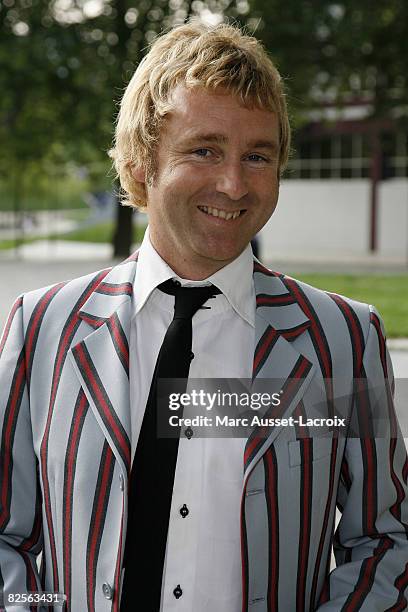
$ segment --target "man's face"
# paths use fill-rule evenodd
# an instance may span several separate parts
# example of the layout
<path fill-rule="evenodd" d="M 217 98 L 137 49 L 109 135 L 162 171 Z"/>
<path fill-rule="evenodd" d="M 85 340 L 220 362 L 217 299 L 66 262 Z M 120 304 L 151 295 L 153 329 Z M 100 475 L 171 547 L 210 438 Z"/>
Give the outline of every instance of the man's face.
<path fill-rule="evenodd" d="M 215 92 L 203 89 L 192 90 L 178 85 L 172 96 L 174 108 L 165 119 L 161 130 L 156 159 L 156 173 L 152 184 L 146 184 L 147 210 L 152 244 L 162 257 L 180 276 L 193 279 L 205 278 L 232 261 L 244 250 L 250 240 L 266 223 L 276 207 L 279 190 L 278 166 L 279 150 L 279 127 L 276 115 L 269 111 L 243 107 L 237 99 L 223 90 Z"/>

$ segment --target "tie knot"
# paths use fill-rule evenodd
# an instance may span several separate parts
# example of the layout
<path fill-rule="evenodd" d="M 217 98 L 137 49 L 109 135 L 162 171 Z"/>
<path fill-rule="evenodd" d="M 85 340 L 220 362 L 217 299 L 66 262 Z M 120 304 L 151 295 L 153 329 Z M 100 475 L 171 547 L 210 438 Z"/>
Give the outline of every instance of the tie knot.
<path fill-rule="evenodd" d="M 221 292 L 218 288 L 213 285 L 194 287 L 183 287 L 171 280 L 168 280 L 158 285 L 158 288 L 165 293 L 175 296 L 175 310 L 174 319 L 191 319 L 194 315 L 204 304 L 209 298 L 213 297 Z"/>

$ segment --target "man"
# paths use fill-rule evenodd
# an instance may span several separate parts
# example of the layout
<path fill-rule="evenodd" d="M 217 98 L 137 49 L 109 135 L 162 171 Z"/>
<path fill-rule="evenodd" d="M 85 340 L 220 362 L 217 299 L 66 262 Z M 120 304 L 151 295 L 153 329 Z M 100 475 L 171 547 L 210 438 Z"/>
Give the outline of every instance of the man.
<path fill-rule="evenodd" d="M 122 100 L 112 155 L 122 184 L 126 204 L 146 209 L 150 226 L 139 252 L 114 268 L 23 295 L 13 307 L 1 341 L 1 512 L 0 569 L 5 595 L 32 592 L 65 593 L 67 610 L 167 612 L 375 611 L 405 609 L 408 563 L 406 482 L 408 462 L 392 406 L 392 371 L 379 318 L 372 307 L 326 293 L 267 269 L 254 259 L 248 243 L 273 214 L 278 199 L 279 179 L 288 157 L 289 129 L 284 94 L 278 73 L 259 43 L 231 26 L 208 27 L 190 22 L 157 39 L 130 82 Z M 163 354 L 175 373 L 188 352 L 188 377 L 281 380 L 283 399 L 273 415 L 300 420 L 323 410 L 329 415 L 337 397 L 348 396 L 356 378 L 362 390 L 347 403 L 348 417 L 369 422 L 363 438 L 338 436 L 333 429 L 316 438 L 301 431 L 299 425 L 254 429 L 247 439 L 195 438 L 193 429 L 181 427 L 181 441 L 162 443 L 154 431 L 157 378 L 163 377 Z M 376 401 L 388 411 L 392 435 L 374 438 L 369 417 Z M 208 301 L 199 300 L 189 315 L 177 315 L 177 300 L 208 292 Z M 332 544 L 338 566 L 329 573 Z M 168 339 L 173 329 L 184 353 Z M 334 535 L 336 503 L 342 515 Z M 42 567 L 37 573 L 36 556 L 42 550 Z"/>

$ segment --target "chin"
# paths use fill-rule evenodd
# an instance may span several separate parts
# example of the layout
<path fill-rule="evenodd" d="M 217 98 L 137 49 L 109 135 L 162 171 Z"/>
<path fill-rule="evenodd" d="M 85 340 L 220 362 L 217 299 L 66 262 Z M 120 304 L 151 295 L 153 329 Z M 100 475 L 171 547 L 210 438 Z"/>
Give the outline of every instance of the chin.
<path fill-rule="evenodd" d="M 246 247 L 248 243 L 238 245 L 236 244 L 220 244 L 218 240 L 216 244 L 207 243 L 199 245 L 196 245 L 195 252 L 199 257 L 207 260 L 220 263 L 225 262 L 227 263 L 237 258 L 243 251 Z"/>
<path fill-rule="evenodd" d="M 208 253 L 204 255 L 207 259 L 212 261 L 221 263 L 226 261 L 226 263 L 234 260 L 241 254 L 244 249 L 239 250 L 235 249 L 233 250 L 221 250 L 214 252 Z"/>

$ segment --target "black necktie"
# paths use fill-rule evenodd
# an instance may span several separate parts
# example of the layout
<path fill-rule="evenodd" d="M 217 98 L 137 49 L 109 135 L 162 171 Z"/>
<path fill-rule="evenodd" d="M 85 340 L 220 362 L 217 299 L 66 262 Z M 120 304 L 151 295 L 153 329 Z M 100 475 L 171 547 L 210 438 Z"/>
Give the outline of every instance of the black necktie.
<path fill-rule="evenodd" d="M 162 579 L 175 470 L 178 450 L 179 438 L 157 438 L 157 416 L 158 380 L 164 378 L 188 378 L 192 355 L 192 318 L 207 300 L 220 292 L 215 286 L 191 287 L 181 287 L 179 283 L 168 280 L 157 287 L 164 292 L 175 296 L 174 317 L 165 335 L 157 360 L 152 380 L 148 399 L 130 476 L 128 525 L 124 557 L 125 573 L 121 601 L 121 612 L 131 612 L 136 609 L 146 612 L 159 612 L 160 607 Z"/>

